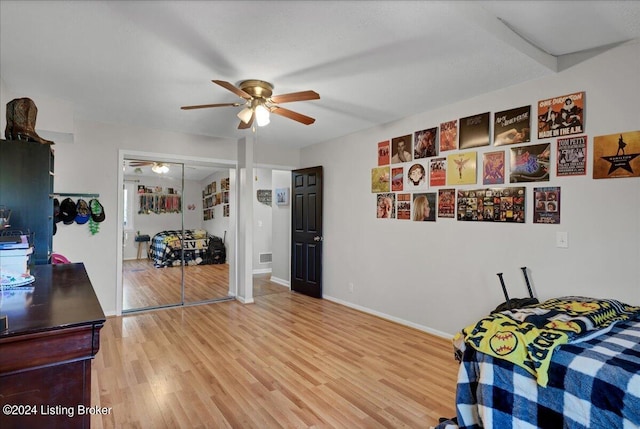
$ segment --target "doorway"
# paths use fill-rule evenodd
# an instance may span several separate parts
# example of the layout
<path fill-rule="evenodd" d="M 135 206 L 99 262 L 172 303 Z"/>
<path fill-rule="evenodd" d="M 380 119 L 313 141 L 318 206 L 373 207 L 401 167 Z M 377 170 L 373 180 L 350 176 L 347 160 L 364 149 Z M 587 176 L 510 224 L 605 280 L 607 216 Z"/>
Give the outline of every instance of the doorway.
<path fill-rule="evenodd" d="M 323 170 L 321 166 L 292 171 L 292 213 L 291 234 L 292 238 L 291 287 L 293 291 L 317 298 L 322 298 L 322 272 L 323 228 L 322 224 L 323 190 Z"/>
<path fill-rule="evenodd" d="M 233 278 L 230 274 L 230 264 L 233 258 L 231 238 L 235 236 L 235 222 L 230 222 L 230 206 L 235 202 L 230 188 L 234 171 L 227 166 L 208 165 L 191 161 L 178 162 L 140 156 L 124 155 L 123 160 L 123 173 L 122 214 L 123 218 L 122 275 L 122 313 L 167 307 L 228 300 L 234 298 Z"/>

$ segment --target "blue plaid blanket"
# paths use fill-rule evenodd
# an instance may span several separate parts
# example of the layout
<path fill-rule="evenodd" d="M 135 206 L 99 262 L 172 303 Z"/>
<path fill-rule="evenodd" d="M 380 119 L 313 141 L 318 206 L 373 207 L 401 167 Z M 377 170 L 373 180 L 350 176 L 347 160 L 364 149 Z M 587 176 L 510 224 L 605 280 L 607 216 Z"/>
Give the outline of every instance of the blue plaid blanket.
<path fill-rule="evenodd" d="M 467 347 L 464 352 L 459 372 L 456 399 L 458 424 L 460 428 L 550 428 L 586 429 L 591 428 L 640 428 L 640 320 L 617 322 L 608 332 L 582 342 L 566 344 L 556 348 L 549 367 L 549 381 L 547 387 L 539 386 L 534 378 L 524 369 L 510 362 L 478 352 L 473 347 Z"/>

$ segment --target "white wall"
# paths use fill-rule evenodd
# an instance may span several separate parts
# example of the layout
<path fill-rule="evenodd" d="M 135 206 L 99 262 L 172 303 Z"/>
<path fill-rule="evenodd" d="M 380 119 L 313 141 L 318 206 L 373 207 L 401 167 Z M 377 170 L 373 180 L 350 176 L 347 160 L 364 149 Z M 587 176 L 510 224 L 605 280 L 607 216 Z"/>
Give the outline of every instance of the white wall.
<path fill-rule="evenodd" d="M 273 255 L 271 280 L 290 287 L 290 257 L 291 245 L 290 241 L 291 233 L 291 202 L 287 205 L 277 205 L 275 202 L 275 192 L 277 188 L 291 188 L 291 171 L 272 170 L 272 183 L 274 199 L 272 214 L 272 241 Z"/>
<path fill-rule="evenodd" d="M 106 314 L 115 314 L 117 307 L 117 284 L 121 274 L 117 268 L 118 247 L 122 246 L 123 237 L 118 235 L 117 214 L 119 207 L 118 175 L 122 168 L 118 160 L 120 151 L 160 154 L 180 160 L 187 158 L 193 158 L 234 166 L 237 159 L 237 140 L 191 135 L 129 126 L 77 120 L 71 124 L 66 123 L 69 114 L 65 113 L 59 122 L 65 122 L 67 128 L 52 127 L 56 133 L 73 135 L 72 137 L 54 141 L 55 159 L 54 193 L 98 193 L 105 209 L 106 220 L 100 224 L 100 232 L 92 237 L 86 225 L 59 229 L 53 240 L 53 250 L 66 256 L 73 262 L 84 262 L 99 300 Z M 0 79 L 0 105 L 4 106 L 13 98 L 27 96 L 33 99 L 38 109 L 36 131 L 45 128 L 46 124 L 57 123 L 56 102 L 34 94 L 16 94 L 10 91 Z M 263 162 L 280 165 L 299 165 L 299 151 L 270 146 L 260 155 Z M 68 113 L 68 103 L 61 100 L 57 104 Z M 6 121 L 4 112 L 0 122 L 3 132 Z"/>
<path fill-rule="evenodd" d="M 485 95 L 303 149 L 301 157 L 303 166 L 324 165 L 324 225 L 323 288 L 325 297 L 423 329 L 448 336 L 487 313 L 504 300 L 496 273 L 503 272 L 512 297 L 526 296 L 526 290 L 520 267 L 529 266 L 531 281 L 540 299 L 564 295 L 579 295 L 616 298 L 636 305 L 640 303 L 640 178 L 593 180 L 591 164 L 585 176 L 555 178 L 555 167 L 549 182 L 527 183 L 527 224 L 506 224 L 467 222 L 439 218 L 435 223 L 376 219 L 376 195 L 371 193 L 371 169 L 377 165 L 377 142 L 438 125 L 443 122 L 488 111 L 494 112 L 530 104 L 535 116 L 538 100 L 586 90 L 586 112 L 585 127 L 591 160 L 593 136 L 640 130 L 640 43 L 633 42 L 607 52 L 555 75 Z M 561 186 L 561 225 L 532 225 L 532 187 Z M 557 231 L 568 231 L 569 249 L 556 248 Z M 483 188 L 475 185 L 460 187 L 466 189 Z M 479 153 L 496 148 L 478 148 Z M 353 293 L 347 288 L 350 282 L 354 284 Z"/>
<path fill-rule="evenodd" d="M 260 168 L 254 168 L 253 216 L 254 221 L 253 230 L 253 272 L 257 274 L 271 272 L 272 266 L 271 262 L 267 263 L 259 263 L 259 253 L 270 253 L 273 251 L 272 242 L 272 208 L 275 203 L 274 201 L 269 205 L 259 202 L 257 198 L 257 190 L 272 190 L 272 179 L 271 170 Z"/>

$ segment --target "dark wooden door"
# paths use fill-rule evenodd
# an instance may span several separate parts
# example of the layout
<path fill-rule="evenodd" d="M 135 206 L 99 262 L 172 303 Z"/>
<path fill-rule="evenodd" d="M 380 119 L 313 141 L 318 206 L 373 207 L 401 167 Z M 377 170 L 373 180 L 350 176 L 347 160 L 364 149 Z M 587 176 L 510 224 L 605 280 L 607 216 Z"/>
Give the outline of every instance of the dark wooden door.
<path fill-rule="evenodd" d="M 322 250 L 323 246 L 322 229 L 322 188 L 323 170 L 321 166 L 292 171 L 292 232 L 291 287 L 293 291 L 318 298 L 322 298 Z"/>

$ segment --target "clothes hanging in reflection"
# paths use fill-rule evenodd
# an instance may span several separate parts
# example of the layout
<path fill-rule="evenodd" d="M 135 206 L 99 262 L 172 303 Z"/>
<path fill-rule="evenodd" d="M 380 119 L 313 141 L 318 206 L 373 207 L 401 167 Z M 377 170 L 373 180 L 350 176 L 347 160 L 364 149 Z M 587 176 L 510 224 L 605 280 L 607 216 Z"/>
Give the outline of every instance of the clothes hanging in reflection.
<path fill-rule="evenodd" d="M 154 213 L 158 214 L 167 213 L 181 213 L 181 196 L 174 194 L 151 194 L 147 193 L 145 194 L 139 194 L 139 209 L 138 214 L 149 214 Z"/>

